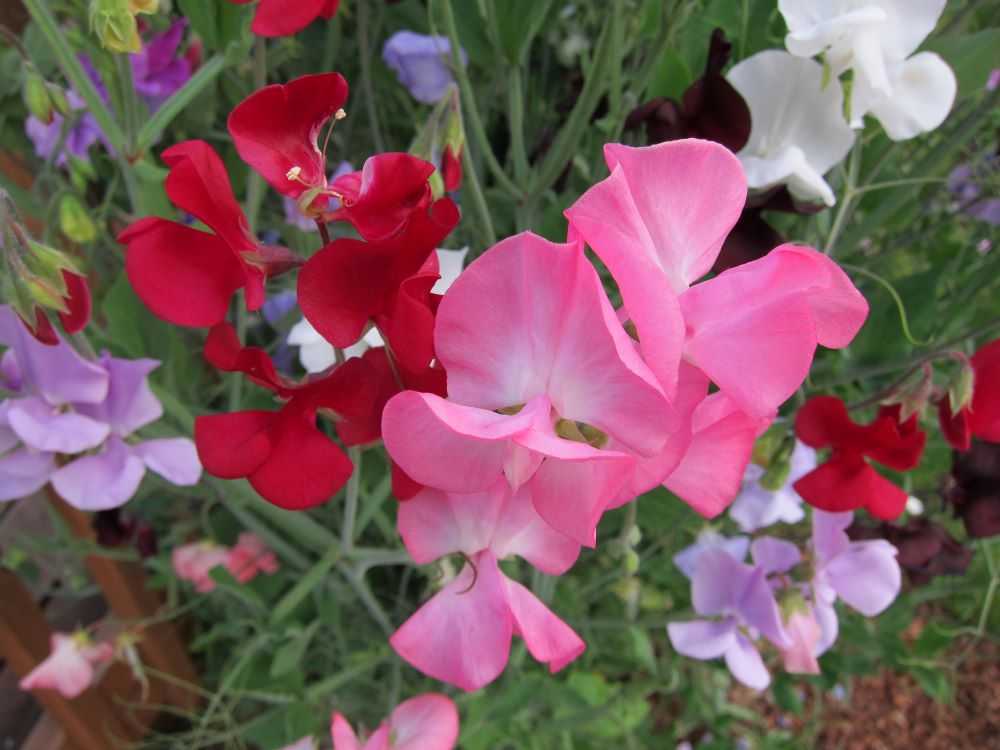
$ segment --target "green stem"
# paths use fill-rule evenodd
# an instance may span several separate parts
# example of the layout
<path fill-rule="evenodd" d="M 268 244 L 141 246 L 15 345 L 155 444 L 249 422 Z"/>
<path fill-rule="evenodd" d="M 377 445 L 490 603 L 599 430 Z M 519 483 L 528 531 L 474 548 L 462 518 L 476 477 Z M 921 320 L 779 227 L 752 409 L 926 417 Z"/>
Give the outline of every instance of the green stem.
<path fill-rule="evenodd" d="M 321 558 L 278 602 L 272 611 L 271 624 L 278 624 L 288 617 L 295 609 L 326 577 L 330 571 L 340 559 L 342 553 L 337 547 L 332 547 Z"/>
<path fill-rule="evenodd" d="M 258 215 L 264 195 L 264 179 L 252 168 L 248 168 L 247 194 L 245 208 L 248 224 L 251 232 L 255 232 Z M 255 91 L 265 86 L 267 82 L 267 49 L 266 38 L 258 36 L 255 40 L 253 55 L 253 83 Z"/>
<path fill-rule="evenodd" d="M 511 180 L 493 152 L 476 103 L 475 93 L 470 81 L 466 68 L 462 63 L 460 56 L 461 45 L 452 7 L 451 0 L 441 0 L 439 4 L 444 19 L 445 31 L 450 41 L 453 71 L 459 86 L 462 102 L 470 132 L 475 142 L 477 150 L 485 162 L 497 184 L 516 200 L 522 200 L 525 192 Z M 463 151 L 468 152 L 468 145 Z"/>
<path fill-rule="evenodd" d="M 354 591 L 372 618 L 388 637 L 393 631 L 392 624 L 384 610 L 374 596 L 361 574 L 356 570 L 341 564 L 337 567 L 341 574 Z"/>
<path fill-rule="evenodd" d="M 485 241 L 485 247 L 491 247 L 496 244 L 497 238 L 490 213 L 475 166 L 471 157 L 470 149 L 466 147 L 462 151 L 463 174 L 468 191 L 471 198 L 471 202 L 479 221 Z"/>
<path fill-rule="evenodd" d="M 73 88 L 83 99 L 105 137 L 117 155 L 121 156 L 127 153 L 125 136 L 112 114 L 102 100 L 95 86 L 77 58 L 76 52 L 71 48 L 47 6 L 49 0 L 23 0 L 23 4 L 30 14 L 36 26 L 52 50 L 63 73 Z"/>
<path fill-rule="evenodd" d="M 136 143 L 139 127 L 139 104 L 133 80 L 131 64 L 127 55 L 121 54 L 114 56 L 116 71 L 119 80 L 125 128 L 125 152 L 127 160 L 132 161 L 136 158 Z"/>
<path fill-rule="evenodd" d="M 976 630 L 978 636 L 985 634 L 988 621 L 993 602 L 998 586 L 1000 586 L 1000 572 L 998 572 L 996 563 L 992 556 L 989 543 L 985 540 L 979 540 L 980 549 L 985 558 L 990 575 L 990 579 Z"/>
<path fill-rule="evenodd" d="M 361 2 L 358 6 L 358 26 L 357 35 L 358 39 L 361 70 L 361 81 L 365 99 L 365 104 L 376 152 L 385 152 L 385 144 L 380 127 L 375 96 L 371 76 L 371 41 L 369 37 L 370 11 L 370 2 Z"/>
<path fill-rule="evenodd" d="M 524 135 L 524 108 L 523 71 L 521 65 L 512 65 L 508 71 L 508 115 L 511 140 L 511 153 L 515 177 L 522 184 L 526 181 L 530 172 L 530 166 L 528 161 Z M 519 227 L 520 230 L 528 227 Z"/>
<path fill-rule="evenodd" d="M 346 485 L 343 524 L 342 528 L 341 543 L 345 551 L 350 552 L 353 548 L 355 527 L 357 516 L 362 470 L 362 449 L 358 446 L 351 446 L 348 450 L 348 456 L 354 467 Z"/>
<path fill-rule="evenodd" d="M 902 299 L 892 284 L 881 276 L 863 267 L 842 263 L 840 265 L 846 270 L 864 275 L 877 282 L 885 288 L 892 298 L 897 308 L 903 333 L 907 341 L 914 346 L 926 346 L 932 342 L 916 339 L 912 334 L 904 304 Z"/>
<path fill-rule="evenodd" d="M 224 55 L 215 55 L 202 65 L 186 84 L 163 103 L 141 127 L 137 134 L 135 147 L 137 155 L 142 155 L 163 133 L 179 114 L 197 98 L 204 90 L 208 88 L 225 69 L 228 63 Z"/>
<path fill-rule="evenodd" d="M 855 189 L 860 168 L 861 158 L 862 142 L 859 138 L 852 149 L 848 166 L 846 178 L 846 184 L 834 222 L 825 244 L 826 254 L 832 256 L 835 250 L 836 244 L 850 214 L 855 196 Z"/>

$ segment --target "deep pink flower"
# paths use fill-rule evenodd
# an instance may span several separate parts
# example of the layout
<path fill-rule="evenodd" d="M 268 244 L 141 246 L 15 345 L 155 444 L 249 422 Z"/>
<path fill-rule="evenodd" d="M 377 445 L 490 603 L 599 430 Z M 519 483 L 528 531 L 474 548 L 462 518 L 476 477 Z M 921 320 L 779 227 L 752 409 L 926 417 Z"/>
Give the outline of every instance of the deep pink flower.
<path fill-rule="evenodd" d="M 291 36 L 301 31 L 318 18 L 329 20 L 337 13 L 340 0 L 260 0 L 250 29 L 256 34 L 265 37 Z M 255 0 L 229 0 L 237 4 L 248 4 Z"/>
<path fill-rule="evenodd" d="M 95 644 L 85 632 L 80 631 L 71 635 L 56 633 L 51 636 L 51 651 L 49 656 L 19 682 L 19 687 L 23 690 L 49 689 L 58 691 L 65 698 L 72 699 L 84 692 L 95 680 L 95 667 L 111 661 L 113 657 L 113 647 L 106 643 Z"/>
<path fill-rule="evenodd" d="M 390 399 L 383 416 L 383 437 L 391 457 L 416 482 L 454 493 L 487 491 L 502 474 L 512 487 L 527 486 L 538 513 L 553 527 L 584 545 L 595 544 L 597 523 L 607 504 L 628 484 L 636 465 L 635 455 L 652 457 L 662 452 L 675 427 L 672 408 L 615 316 L 597 275 L 577 244 L 553 244 L 528 232 L 502 241 L 469 266 L 446 294 L 438 310 L 434 342 L 436 355 L 448 374 L 448 399 L 409 390 Z M 629 451 L 611 448 L 611 440 Z"/>
<path fill-rule="evenodd" d="M 172 566 L 178 578 L 191 582 L 199 593 L 206 593 L 214 590 L 216 584 L 210 575 L 210 571 L 217 567 L 226 567 L 229 556 L 229 549 L 206 540 L 202 540 L 177 547 L 173 550 L 171 558 Z"/>
<path fill-rule="evenodd" d="M 462 495 L 427 489 L 398 507 L 398 526 L 405 545 L 417 563 L 428 563 L 450 553 L 463 553 L 468 561 L 458 575 L 402 625 L 390 639 L 393 648 L 412 665 L 428 675 L 471 691 L 492 682 L 505 668 L 513 635 L 521 635 L 530 653 L 556 673 L 585 650 L 584 642 L 525 587 L 503 575 L 497 560 L 517 554 L 547 574 L 558 575 L 569 569 L 579 555 L 579 544 L 549 527 L 534 510 L 528 489 L 511 490 L 506 481 L 497 477 L 493 486 L 484 492 Z"/>
<path fill-rule="evenodd" d="M 386 720 L 362 744 L 342 713 L 334 713 L 331 719 L 331 734 L 334 750 L 452 750 L 457 742 L 459 731 L 459 718 L 457 709 L 453 701 L 444 695 L 436 693 L 426 693 L 405 701 L 397 706 Z"/>
<path fill-rule="evenodd" d="M 257 535 L 249 532 L 243 532 L 239 537 L 236 545 L 229 550 L 225 563 L 226 567 L 236 580 L 241 583 L 247 583 L 261 573 L 274 574 L 280 567 L 276 556 Z"/>

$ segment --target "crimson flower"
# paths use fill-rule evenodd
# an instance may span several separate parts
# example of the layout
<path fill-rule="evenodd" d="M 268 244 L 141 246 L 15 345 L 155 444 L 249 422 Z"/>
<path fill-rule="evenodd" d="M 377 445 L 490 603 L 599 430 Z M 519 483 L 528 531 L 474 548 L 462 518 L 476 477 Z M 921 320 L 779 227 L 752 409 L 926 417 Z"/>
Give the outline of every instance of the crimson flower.
<path fill-rule="evenodd" d="M 432 193 L 428 180 L 435 171 L 433 164 L 406 153 L 391 152 L 376 155 L 366 160 L 361 171 L 343 175 L 331 185 L 334 193 L 341 198 L 341 207 L 324 217 L 328 220 L 350 222 L 364 239 L 374 242 L 392 237 L 404 231 L 410 218 L 432 202 Z"/>
<path fill-rule="evenodd" d="M 432 336 L 437 297 L 429 291 L 437 277 L 435 249 L 457 224 L 459 217 L 457 206 L 446 196 L 427 208 L 413 211 L 402 233 L 389 239 L 367 242 L 348 238 L 335 240 L 317 253 L 303 267 L 298 278 L 298 298 L 305 317 L 334 346 L 343 348 L 357 342 L 370 320 L 378 325 L 402 368 L 410 373 L 420 373 L 430 365 L 433 354 Z"/>
<path fill-rule="evenodd" d="M 981 347 L 970 360 L 974 378 L 972 397 L 968 404 L 953 414 L 950 399 L 947 395 L 938 402 L 939 419 L 943 435 L 955 450 L 965 451 L 969 450 L 973 436 L 989 442 L 1000 443 L 1000 338 Z"/>
<path fill-rule="evenodd" d="M 294 35 L 305 28 L 319 17 L 329 20 L 336 14 L 340 0 L 260 0 L 251 27 L 253 33 L 265 37 L 277 37 Z M 237 4 L 249 4 L 255 0 L 230 0 Z"/>
<path fill-rule="evenodd" d="M 61 274 L 67 290 L 61 299 L 65 310 L 57 313 L 64 330 L 68 334 L 75 334 L 84 329 L 90 320 L 92 308 L 92 300 L 87 280 L 84 276 L 64 269 Z M 34 320 L 28 321 L 18 313 L 19 318 L 31 334 L 43 344 L 54 346 L 59 343 L 59 337 L 44 308 L 36 304 L 33 308 Z"/>
<path fill-rule="evenodd" d="M 830 459 L 793 484 L 795 491 L 812 506 L 828 512 L 840 512 L 865 507 L 873 516 L 886 520 L 893 520 L 903 512 L 907 498 L 905 492 L 880 474 L 869 464 L 870 460 L 899 471 L 907 471 L 918 466 L 926 441 L 926 434 L 918 427 L 916 414 L 900 423 L 900 406 L 882 407 L 875 421 L 866 425 L 858 425 L 849 416 L 845 404 L 836 397 L 820 396 L 809 400 L 799 411 L 796 417 L 795 428 L 798 439 L 814 449 L 832 448 Z"/>
<path fill-rule="evenodd" d="M 269 85 L 254 92 L 233 110 L 228 119 L 228 128 L 241 158 L 258 172 L 278 192 L 302 203 L 305 209 L 327 189 L 325 155 L 318 142 L 322 128 L 343 107 L 348 95 L 347 81 L 338 72 L 298 77 L 287 84 Z M 300 0 L 301 5 L 310 4 Z"/>
<path fill-rule="evenodd" d="M 256 310 L 264 303 L 266 279 L 297 266 L 301 261 L 286 248 L 260 245 L 251 235 L 243 212 L 236 200 L 222 160 L 209 144 L 199 139 L 180 143 L 163 152 L 162 158 L 171 169 L 165 183 L 167 195 L 178 208 L 191 214 L 213 230 L 213 234 L 157 217 L 147 217 L 134 222 L 119 235 L 118 241 L 127 245 L 126 272 L 136 293 L 156 315 L 173 324 L 194 327 L 212 326 L 224 320 L 231 296 L 240 288 L 244 288 L 247 310 Z"/>
<path fill-rule="evenodd" d="M 347 481 L 353 470 L 353 463 L 316 425 L 317 411 L 331 412 L 352 427 L 340 433 L 347 444 L 361 442 L 378 416 L 374 414 L 376 394 L 375 377 L 370 363 L 360 358 L 353 358 L 316 379 L 299 384 L 290 382 L 278 375 L 270 358 L 263 349 L 242 346 L 233 327 L 223 322 L 212 329 L 206 342 L 205 358 L 222 371 L 244 373 L 251 381 L 271 391 L 284 403 L 278 411 L 254 410 L 197 417 L 195 424 L 195 441 L 202 464 L 209 473 L 225 479 L 247 478 L 256 491 L 273 504 L 289 509 L 303 509 L 326 502 Z"/>

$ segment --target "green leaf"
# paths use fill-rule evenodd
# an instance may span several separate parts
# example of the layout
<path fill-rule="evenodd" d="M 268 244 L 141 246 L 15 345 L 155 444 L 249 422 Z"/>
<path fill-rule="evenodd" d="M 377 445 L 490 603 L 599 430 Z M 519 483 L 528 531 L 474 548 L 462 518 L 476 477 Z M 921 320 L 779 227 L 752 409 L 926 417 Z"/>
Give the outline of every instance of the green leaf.
<path fill-rule="evenodd" d="M 664 51 L 655 65 L 653 75 L 644 99 L 648 99 L 660 96 L 679 100 L 692 81 L 692 74 L 685 62 L 674 49 L 668 47 Z"/>
<path fill-rule="evenodd" d="M 911 649 L 914 656 L 924 659 L 932 659 L 950 646 L 954 638 L 937 624 L 930 624 L 924 628 L 917 639 L 912 645 Z"/>
<path fill-rule="evenodd" d="M 526 53 L 531 43 L 540 30 L 552 6 L 552 0 L 493 0 L 495 4 L 495 11 L 497 22 L 497 32 L 501 49 L 511 64 L 518 65 L 524 63 Z"/>
<path fill-rule="evenodd" d="M 997 66 L 997 51 L 1000 47 L 1000 29 L 994 28 L 968 35 L 943 37 L 932 40 L 925 46 L 926 50 L 935 52 L 942 56 L 954 70 L 958 83 L 958 98 L 982 92 L 992 69 Z"/>
<path fill-rule="evenodd" d="M 658 673 L 658 666 L 652 642 L 646 630 L 640 627 L 634 625 L 629 627 L 628 632 L 632 642 L 634 655 L 637 662 L 654 675 Z"/>
<path fill-rule="evenodd" d="M 786 673 L 781 672 L 777 675 L 772 685 L 772 691 L 776 704 L 782 711 L 796 715 L 802 715 L 803 711 L 803 703 L 794 680 Z"/>
<path fill-rule="evenodd" d="M 320 623 L 316 621 L 304 630 L 293 633 L 288 641 L 278 649 L 271 664 L 270 673 L 271 677 L 280 677 L 291 672 L 296 669 L 301 667 L 306 651 Z"/>
<path fill-rule="evenodd" d="M 953 684 L 943 669 L 921 666 L 912 667 L 910 672 L 924 691 L 937 702 L 946 703 L 951 702 L 953 695 Z"/>

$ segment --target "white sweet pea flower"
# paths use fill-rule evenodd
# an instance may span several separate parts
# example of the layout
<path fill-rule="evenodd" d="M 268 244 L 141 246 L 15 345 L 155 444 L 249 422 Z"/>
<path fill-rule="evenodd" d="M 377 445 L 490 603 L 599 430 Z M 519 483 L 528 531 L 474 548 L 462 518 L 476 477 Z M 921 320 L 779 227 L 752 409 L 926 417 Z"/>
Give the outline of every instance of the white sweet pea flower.
<path fill-rule="evenodd" d="M 753 463 L 749 464 L 746 470 L 741 491 L 729 509 L 729 514 L 744 533 L 751 533 L 779 522 L 796 523 L 805 517 L 802 500 L 792 485 L 803 476 L 817 467 L 816 451 L 797 440 L 790 458 L 790 470 L 784 485 L 775 491 L 766 488 L 759 484 L 765 473 L 763 468 Z"/>
<path fill-rule="evenodd" d="M 337 361 L 334 348 L 304 317 L 290 329 L 287 340 L 288 345 L 299 346 L 299 359 L 305 370 L 310 373 L 317 373 L 327 369 Z M 440 277 L 430 291 L 442 295 L 458 277 L 463 268 L 464 260 L 469 248 L 467 247 L 459 250 L 437 249 L 440 273 Z M 357 342 L 344 350 L 345 357 L 360 356 L 370 348 L 382 346 L 384 342 L 378 330 L 373 327 Z"/>
<path fill-rule="evenodd" d="M 864 115 L 870 113 L 878 119 L 892 140 L 903 140 L 938 127 L 951 109 L 958 88 L 951 68 L 938 55 L 928 52 L 913 54 L 936 25 L 945 7 L 946 0 L 779 0 L 779 8 L 789 28 L 785 46 L 795 56 L 810 57 L 822 54 L 836 76 L 850 69 L 854 71 L 851 107 L 851 125 L 856 128 L 862 128 Z"/>
<path fill-rule="evenodd" d="M 737 154 L 746 172 L 749 188 L 764 189 L 785 184 L 794 197 L 804 201 L 820 201 L 831 207 L 836 201 L 834 193 L 822 176 L 845 157 L 853 145 L 855 134 L 843 119 L 843 93 L 838 80 L 832 79 L 823 87 L 823 67 L 812 59 L 800 58 L 780 50 L 768 50 L 756 54 L 737 64 L 729 71 L 727 78 L 746 101 L 751 113 L 751 134 L 745 147 Z"/>

